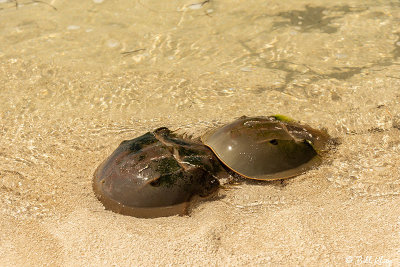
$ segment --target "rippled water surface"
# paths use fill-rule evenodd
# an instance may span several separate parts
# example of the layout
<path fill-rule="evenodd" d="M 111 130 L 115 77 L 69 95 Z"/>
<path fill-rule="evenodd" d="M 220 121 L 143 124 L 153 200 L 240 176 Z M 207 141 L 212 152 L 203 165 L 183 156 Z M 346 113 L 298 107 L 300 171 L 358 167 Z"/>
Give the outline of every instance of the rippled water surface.
<path fill-rule="evenodd" d="M 202 265 L 332 265 L 357 264 L 360 259 L 380 259 L 385 266 L 400 264 L 400 1 L 219 1 L 152 1 L 70 0 L 20 1 L 0 0 L 0 265 L 149 265 L 185 264 Z M 244 115 L 253 116 L 283 114 L 317 127 L 324 127 L 341 143 L 321 167 L 283 183 L 246 183 L 221 191 L 219 199 L 202 203 L 194 208 L 190 216 L 146 219 L 123 216 L 106 211 L 93 195 L 91 187 L 92 174 L 99 163 L 125 139 L 131 139 L 157 127 L 165 126 L 198 136 L 211 128 Z"/>

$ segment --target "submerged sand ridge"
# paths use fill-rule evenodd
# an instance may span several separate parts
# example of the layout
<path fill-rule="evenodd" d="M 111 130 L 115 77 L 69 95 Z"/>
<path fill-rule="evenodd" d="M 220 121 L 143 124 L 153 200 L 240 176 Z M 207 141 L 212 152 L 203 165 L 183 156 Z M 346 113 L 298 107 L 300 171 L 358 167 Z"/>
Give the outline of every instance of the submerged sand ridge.
<path fill-rule="evenodd" d="M 0 262 L 2 266 L 77 265 L 108 266 L 188 264 L 193 265 L 311 265 L 358 265 L 362 260 L 367 265 L 397 266 L 400 259 L 400 183 L 400 132 L 398 128 L 399 96 L 399 6 L 393 2 L 358 1 L 327 3 L 319 1 L 293 2 L 244 2 L 233 5 L 224 1 L 210 1 L 197 9 L 189 6 L 194 2 L 172 2 L 51 1 L 57 10 L 43 4 L 20 2 L 18 9 L 13 2 L 0 3 L 0 82 Z M 143 219 L 120 215 L 105 210 L 92 192 L 91 183 L 95 169 L 121 142 L 162 126 L 199 136 L 211 128 L 225 124 L 242 115 L 258 116 L 282 113 L 317 128 L 326 127 L 330 135 L 339 138 L 341 143 L 322 166 L 283 183 L 248 182 L 221 190 L 217 198 L 193 207 L 190 216 Z"/>

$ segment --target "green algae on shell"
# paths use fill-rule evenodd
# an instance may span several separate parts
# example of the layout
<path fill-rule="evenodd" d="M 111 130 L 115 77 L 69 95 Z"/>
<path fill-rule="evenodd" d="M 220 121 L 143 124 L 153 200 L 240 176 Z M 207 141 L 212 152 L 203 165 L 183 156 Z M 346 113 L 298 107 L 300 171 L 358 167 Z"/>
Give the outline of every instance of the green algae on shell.
<path fill-rule="evenodd" d="M 307 125 L 302 125 L 287 117 L 280 115 L 266 117 L 248 117 L 244 116 L 231 123 L 209 132 L 202 136 L 203 143 L 211 149 L 221 161 L 231 170 L 247 178 L 259 180 L 274 180 L 292 177 L 300 174 L 320 164 L 321 160 L 320 154 L 327 149 L 327 145 L 330 138 L 326 132 L 314 129 Z"/>
<path fill-rule="evenodd" d="M 131 140 L 123 141 L 120 145 L 95 171 L 93 181 L 93 189 L 98 199 L 102 202 L 106 209 L 122 214 L 145 218 L 187 214 L 189 204 L 194 196 L 206 197 L 217 191 L 219 187 L 219 182 L 216 176 L 222 169 L 218 161 L 211 151 L 201 143 L 178 136 L 164 127 Z"/>

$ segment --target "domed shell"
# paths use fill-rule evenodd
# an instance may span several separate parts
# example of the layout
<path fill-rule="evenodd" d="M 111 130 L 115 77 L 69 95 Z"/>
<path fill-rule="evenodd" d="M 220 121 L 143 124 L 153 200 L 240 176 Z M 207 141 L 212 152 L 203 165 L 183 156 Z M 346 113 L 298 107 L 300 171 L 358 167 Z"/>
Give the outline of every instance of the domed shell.
<path fill-rule="evenodd" d="M 272 180 L 288 178 L 298 175 L 311 168 L 319 164 L 321 160 L 319 153 L 325 149 L 329 138 L 328 133 L 313 129 L 306 125 L 302 125 L 284 116 L 256 117 L 247 117 L 243 116 L 233 122 L 222 127 L 209 132 L 202 136 L 202 140 L 205 145 L 211 148 L 218 158 L 229 168 L 235 172 L 247 178 L 259 180 Z"/>
<path fill-rule="evenodd" d="M 98 167 L 94 174 L 93 185 L 94 192 L 105 208 L 121 214 L 147 218 L 173 215 L 178 214 L 182 215 L 186 214 L 189 203 L 194 196 L 206 197 L 219 189 L 219 182 L 216 178 L 216 174 L 223 169 L 211 151 L 201 143 L 179 137 L 166 128 L 160 128 L 152 132 L 149 132 L 137 138 L 122 142 L 118 148 Z"/>

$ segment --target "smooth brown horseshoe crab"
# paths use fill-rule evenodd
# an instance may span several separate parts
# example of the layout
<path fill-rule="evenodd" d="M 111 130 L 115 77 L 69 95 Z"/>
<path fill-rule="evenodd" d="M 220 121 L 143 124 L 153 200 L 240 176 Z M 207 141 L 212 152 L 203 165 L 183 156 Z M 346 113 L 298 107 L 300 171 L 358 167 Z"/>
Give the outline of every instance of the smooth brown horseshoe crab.
<path fill-rule="evenodd" d="M 259 180 L 274 180 L 288 178 L 298 175 L 315 166 L 321 162 L 320 154 L 327 148 L 328 141 L 330 140 L 329 135 L 325 132 L 314 129 L 306 125 L 302 125 L 284 116 L 277 115 L 268 117 L 248 117 L 244 116 L 231 123 L 207 133 L 202 138 L 203 143 L 210 148 L 223 163 L 230 169 L 244 177 Z"/>
<path fill-rule="evenodd" d="M 194 196 L 206 197 L 217 191 L 219 184 L 217 176 L 223 169 L 217 159 L 209 149 L 201 143 L 178 136 L 164 127 L 131 140 L 123 141 L 120 145 L 97 169 L 94 174 L 93 188 L 96 195 L 106 208 L 118 213 L 139 217 L 158 217 L 179 214 L 186 214 L 189 203 Z"/>

